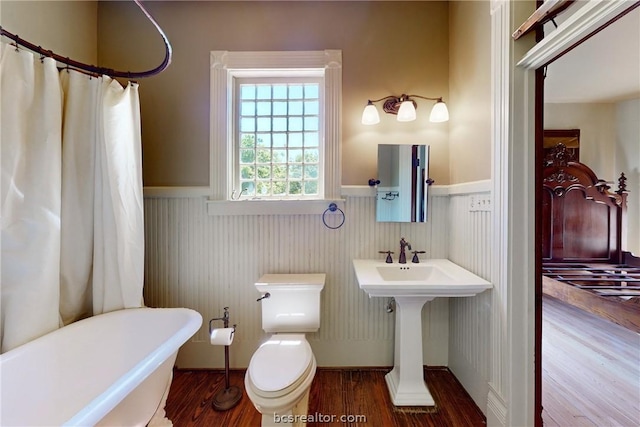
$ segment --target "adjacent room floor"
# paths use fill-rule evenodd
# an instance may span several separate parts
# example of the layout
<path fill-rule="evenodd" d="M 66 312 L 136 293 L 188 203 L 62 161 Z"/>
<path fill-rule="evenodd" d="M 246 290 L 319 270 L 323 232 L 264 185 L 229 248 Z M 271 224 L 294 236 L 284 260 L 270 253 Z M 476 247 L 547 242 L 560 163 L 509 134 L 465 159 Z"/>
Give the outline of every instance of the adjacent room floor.
<path fill-rule="evenodd" d="M 309 414 L 317 416 L 322 422 L 307 423 L 308 427 L 319 426 L 342 426 L 427 427 L 431 426 L 470 427 L 480 427 L 486 424 L 482 413 L 457 380 L 447 368 L 425 368 L 425 378 L 437 405 L 436 411 L 429 411 L 424 408 L 413 408 L 397 409 L 392 405 L 384 379 L 387 369 L 339 369 L 319 368 L 311 388 Z M 188 370 L 176 370 L 166 407 L 167 416 L 176 427 L 201 426 L 260 427 L 260 415 L 245 394 L 237 406 L 226 412 L 215 411 L 211 405 L 213 396 L 225 386 L 224 375 L 220 371 Z M 231 373 L 231 384 L 244 388 L 244 371 L 236 370 Z M 332 418 L 335 422 L 324 422 Z M 346 422 L 339 422 L 342 416 Z"/>
<path fill-rule="evenodd" d="M 543 421 L 545 427 L 620 426 L 638 426 L 640 422 L 640 334 L 551 298 L 545 296 L 543 301 L 542 386 Z"/>

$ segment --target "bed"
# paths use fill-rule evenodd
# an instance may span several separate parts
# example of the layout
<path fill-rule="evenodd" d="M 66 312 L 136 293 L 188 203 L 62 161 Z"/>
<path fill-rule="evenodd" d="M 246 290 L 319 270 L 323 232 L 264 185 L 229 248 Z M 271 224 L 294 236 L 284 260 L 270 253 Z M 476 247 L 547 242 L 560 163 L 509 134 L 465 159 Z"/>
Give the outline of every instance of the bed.
<path fill-rule="evenodd" d="M 640 333 L 640 258 L 625 251 L 626 197 L 626 177 L 621 173 L 616 191 L 611 191 L 610 182 L 599 179 L 589 167 L 575 159 L 575 154 L 563 144 L 559 144 L 548 152 L 544 160 L 542 202 L 542 225 L 543 293 Z"/>

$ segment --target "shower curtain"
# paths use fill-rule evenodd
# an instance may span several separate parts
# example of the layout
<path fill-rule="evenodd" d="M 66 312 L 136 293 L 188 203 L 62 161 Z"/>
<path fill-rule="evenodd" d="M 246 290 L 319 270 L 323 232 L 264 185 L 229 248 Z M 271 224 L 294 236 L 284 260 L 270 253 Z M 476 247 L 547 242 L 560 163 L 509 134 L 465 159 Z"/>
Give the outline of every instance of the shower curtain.
<path fill-rule="evenodd" d="M 95 78 L 70 70 L 58 71 L 55 61 L 49 58 L 40 58 L 27 51 L 3 44 L 0 72 L 1 211 L 1 352 L 6 351 L 81 318 L 123 308 L 140 307 L 142 303 L 144 249 L 139 102 L 137 84 L 130 83 L 124 88 L 116 81 L 106 76 Z"/>

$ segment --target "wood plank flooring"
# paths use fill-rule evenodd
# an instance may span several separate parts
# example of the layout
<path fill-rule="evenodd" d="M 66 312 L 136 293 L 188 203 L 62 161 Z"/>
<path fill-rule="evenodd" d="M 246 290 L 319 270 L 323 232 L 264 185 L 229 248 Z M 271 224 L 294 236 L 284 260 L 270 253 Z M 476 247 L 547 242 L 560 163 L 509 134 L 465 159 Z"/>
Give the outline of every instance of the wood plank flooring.
<path fill-rule="evenodd" d="M 640 302 L 640 298 L 635 298 L 625 301 L 617 297 L 599 295 L 590 290 L 582 289 L 543 275 L 542 284 L 544 294 L 598 316 L 622 326 L 633 331 L 640 333 L 640 309 L 637 307 Z"/>
<path fill-rule="evenodd" d="M 425 378 L 438 408 L 432 413 L 426 413 L 425 408 L 397 409 L 392 405 L 384 378 L 389 369 L 341 369 L 319 368 L 311 388 L 309 414 L 321 414 L 328 417 L 335 416 L 334 422 L 307 423 L 308 427 L 319 426 L 333 426 L 418 427 L 480 427 L 486 425 L 484 416 L 448 368 L 425 368 Z M 224 375 L 222 371 L 190 370 L 176 370 L 166 406 L 167 417 L 178 427 L 196 426 L 201 427 L 260 427 L 260 415 L 245 394 L 237 406 L 226 412 L 218 412 L 211 407 L 212 397 L 225 386 Z M 244 370 L 232 370 L 229 383 L 240 387 L 244 391 Z M 357 420 L 352 418 L 351 422 L 340 422 L 340 416 L 360 416 Z"/>
<path fill-rule="evenodd" d="M 640 426 L 640 335 L 632 331 L 549 297 L 543 297 L 542 390 L 543 419 L 545 427 L 618 426 Z"/>
<path fill-rule="evenodd" d="M 640 335 L 629 330 L 546 296 L 543 303 L 543 380 L 542 387 L 543 419 L 545 427 L 620 426 L 640 426 Z M 421 413 L 417 411 L 398 411 L 391 403 L 384 379 L 387 369 L 337 369 L 319 368 L 312 386 L 309 414 L 365 416 L 366 421 L 346 423 L 309 423 L 309 427 L 335 425 L 401 427 L 424 426 L 478 427 L 486 425 L 484 416 L 448 369 L 444 368 L 425 368 L 425 379 L 431 390 L 437 405 L 436 413 Z M 212 397 L 224 387 L 224 374 L 220 371 L 190 370 L 176 370 L 166 407 L 167 415 L 177 427 L 207 427 L 211 426 L 256 427 L 260 425 L 260 415 L 245 395 L 239 405 L 227 412 L 216 412 L 211 406 Z M 244 388 L 244 370 L 233 370 L 231 374 L 231 384 Z"/>

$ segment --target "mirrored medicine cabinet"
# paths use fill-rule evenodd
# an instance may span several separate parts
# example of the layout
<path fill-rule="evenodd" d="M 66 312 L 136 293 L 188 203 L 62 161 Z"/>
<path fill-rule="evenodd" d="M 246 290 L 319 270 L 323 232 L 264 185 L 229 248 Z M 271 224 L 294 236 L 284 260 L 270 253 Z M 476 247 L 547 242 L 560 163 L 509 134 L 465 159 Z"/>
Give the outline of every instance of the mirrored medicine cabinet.
<path fill-rule="evenodd" d="M 429 155 L 429 145 L 399 145 L 379 144 L 378 149 L 378 177 L 379 183 L 376 188 L 376 221 L 381 222 L 427 222 L 427 194 L 430 181 L 428 177 Z"/>

